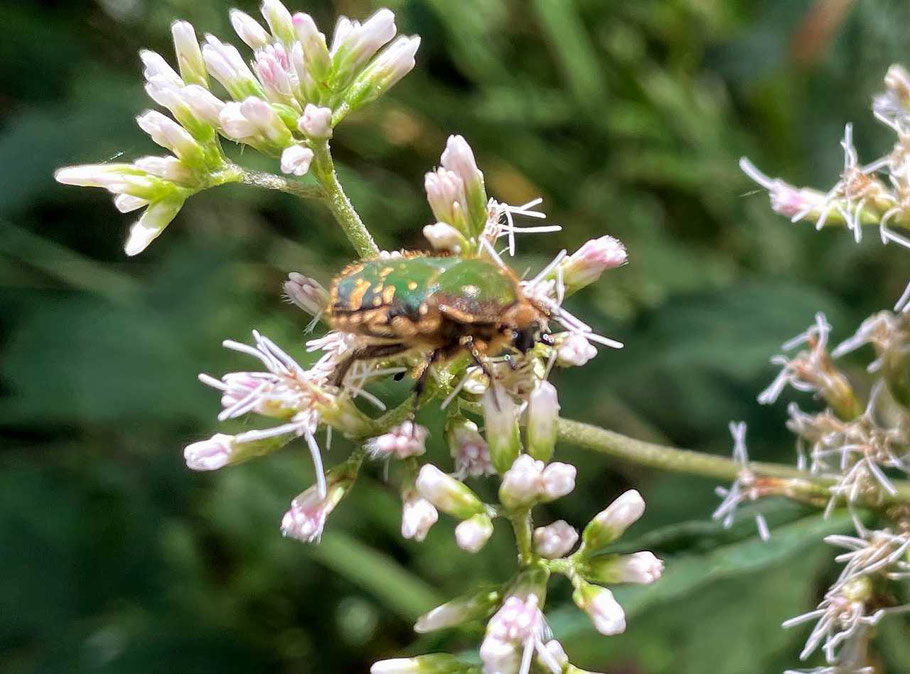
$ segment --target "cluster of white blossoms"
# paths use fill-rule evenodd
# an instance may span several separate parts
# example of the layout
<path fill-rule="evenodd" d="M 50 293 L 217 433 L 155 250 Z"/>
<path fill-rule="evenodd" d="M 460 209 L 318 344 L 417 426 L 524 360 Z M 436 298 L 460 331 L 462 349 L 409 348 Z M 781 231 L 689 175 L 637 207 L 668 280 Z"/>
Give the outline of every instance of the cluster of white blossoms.
<path fill-rule="evenodd" d="M 826 540 L 849 551 L 835 558 L 846 566 L 815 609 L 784 623 L 784 628 L 815 622 L 800 658 L 806 660 L 820 647 L 827 665 L 804 671 L 819 674 L 872 674 L 875 670 L 870 652 L 875 625 L 888 616 L 910 612 L 907 581 L 910 576 L 910 516 L 895 478 L 910 476 L 910 285 L 892 311 L 882 311 L 866 319 L 853 336 L 829 350 L 831 326 L 821 312 L 808 330 L 782 345 L 788 355 L 774 356 L 771 362 L 782 370 L 757 400 L 763 404 L 775 403 L 787 386 L 821 400 L 826 407 L 818 413 L 806 413 L 794 402 L 788 406 L 788 428 L 797 436 L 797 467 L 807 478 L 762 476 L 749 464 L 743 440 L 745 425 L 730 425 L 735 437 L 734 460 L 739 464 L 739 475 L 731 488 L 718 490 L 724 500 L 714 516 L 729 526 L 738 505 L 770 496 L 783 496 L 823 508 L 826 516 L 842 505 L 852 512 L 857 536 L 830 536 Z M 795 220 L 814 220 L 818 229 L 833 224 L 847 225 L 859 242 L 863 226 L 878 225 L 883 243 L 894 242 L 910 248 L 910 238 L 896 230 L 910 228 L 910 77 L 901 66 L 891 66 L 885 79 L 887 92 L 874 100 L 874 115 L 898 135 L 892 153 L 863 167 L 859 164 L 849 124 L 843 142 L 845 161 L 840 181 L 828 192 L 796 188 L 779 179 L 769 179 L 744 158 L 740 163 L 744 171 L 769 191 L 773 210 Z M 873 346 L 875 356 L 866 369 L 874 376 L 865 401 L 835 360 L 867 345 Z M 870 509 L 877 528 L 868 528 L 859 510 Z M 760 514 L 757 518 L 762 539 L 771 535 Z"/>
<path fill-rule="evenodd" d="M 114 204 L 122 213 L 146 208 L 139 220 L 132 227 L 124 250 L 134 256 L 146 248 L 176 216 L 186 199 L 204 189 L 233 181 L 268 185 L 229 161 L 224 154 L 218 137 L 249 146 L 269 156 L 279 157 L 281 172 L 301 176 L 307 173 L 312 162 L 323 163 L 323 173 L 332 173 L 327 143 L 336 125 L 349 113 L 377 99 L 414 67 L 419 37 L 397 37 L 394 13 L 382 8 L 362 24 L 342 17 L 338 20 L 330 44 L 307 13 L 291 14 L 279 0 L 264 0 L 260 9 L 268 29 L 240 10 L 231 10 L 231 22 L 240 39 L 254 52 L 248 62 L 237 48 L 208 34 L 201 45 L 192 24 L 180 20 L 172 25 L 177 68 L 172 67 L 160 53 L 141 51 L 147 94 L 170 114 L 147 110 L 136 119 L 141 128 L 171 155 L 143 157 L 132 162 L 84 165 L 60 169 L 55 176 L 61 183 L 104 188 L 116 195 Z"/>

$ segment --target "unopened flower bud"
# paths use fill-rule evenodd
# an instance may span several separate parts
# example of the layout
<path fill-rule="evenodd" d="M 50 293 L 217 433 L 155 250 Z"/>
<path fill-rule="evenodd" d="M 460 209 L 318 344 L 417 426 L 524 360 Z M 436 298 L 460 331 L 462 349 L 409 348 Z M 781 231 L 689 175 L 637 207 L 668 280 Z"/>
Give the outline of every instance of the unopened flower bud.
<path fill-rule="evenodd" d="M 385 458 L 394 457 L 400 459 L 421 455 L 425 453 L 425 441 L 429 430 L 407 419 L 398 426 L 388 430 L 385 434 L 370 439 L 364 444 L 367 450 L 373 458 Z"/>
<path fill-rule="evenodd" d="M 621 536 L 629 526 L 641 517 L 645 509 L 645 502 L 637 490 L 629 490 L 616 499 L 604 510 L 594 517 L 584 530 L 583 535 L 584 545 L 589 552 L 594 552 L 612 542 Z"/>
<path fill-rule="evenodd" d="M 298 13 L 293 15 L 292 19 L 297 38 L 302 46 L 306 67 L 316 80 L 322 80 L 327 73 L 330 65 L 330 58 L 324 34 L 319 31 L 311 16 L 304 13 Z"/>
<path fill-rule="evenodd" d="M 505 473 L 512 465 L 520 453 L 520 435 L 518 419 L 518 408 L 511 396 L 498 383 L 494 383 L 485 393 L 482 401 L 484 413 L 485 433 L 489 447 L 492 464 L 500 474 Z"/>
<path fill-rule="evenodd" d="M 281 530 L 283 535 L 305 542 L 318 541 L 321 537 L 327 518 L 350 489 L 354 480 L 347 466 L 341 465 L 328 472 L 326 476 L 326 492 L 324 496 L 320 496 L 318 485 L 314 485 L 300 494 L 291 502 L 291 506 L 282 519 Z"/>
<path fill-rule="evenodd" d="M 184 81 L 180 76 L 167 62 L 161 55 L 156 52 L 149 50 L 141 50 L 139 54 L 141 60 L 143 64 L 143 75 L 147 82 L 155 82 L 160 86 L 175 89 L 184 86 Z"/>
<path fill-rule="evenodd" d="M 422 542 L 430 529 L 438 520 L 438 513 L 434 505 L 413 491 L 408 491 L 404 496 L 402 507 L 401 534 L 406 539 L 412 539 L 418 542 Z"/>
<path fill-rule="evenodd" d="M 464 238 L 457 229 L 445 222 L 438 222 L 431 225 L 426 225 L 423 229 L 424 236 L 428 241 L 434 250 L 450 252 L 457 254 L 461 252 L 463 245 L 466 243 Z"/>
<path fill-rule="evenodd" d="M 597 350 L 582 334 L 572 332 L 565 335 L 560 341 L 557 347 L 557 364 L 563 367 L 576 366 L 582 366 L 597 355 Z"/>
<path fill-rule="evenodd" d="M 527 451 L 533 458 L 547 462 L 552 457 L 557 439 L 557 426 L 560 407 L 558 401 L 556 388 L 547 381 L 541 381 L 529 395 L 527 411 Z"/>
<path fill-rule="evenodd" d="M 522 454 L 516 459 L 505 473 L 499 491 L 500 501 L 507 507 L 511 509 L 530 507 L 540 498 L 542 476 L 545 466 L 543 462 L 535 460 L 527 454 Z"/>
<path fill-rule="evenodd" d="M 485 619 L 501 600 L 501 592 L 497 589 L 484 589 L 458 597 L 435 608 L 420 617 L 415 624 L 414 629 L 416 633 L 426 633 L 456 626 L 477 620 Z"/>
<path fill-rule="evenodd" d="M 426 464 L 421 468 L 416 481 L 416 487 L 421 495 L 442 511 L 460 519 L 468 519 L 474 515 L 484 513 L 485 509 L 483 504 L 474 492 L 464 484 L 446 474 L 431 464 Z"/>
<path fill-rule="evenodd" d="M 370 674 L 476 674 L 477 670 L 475 666 L 464 663 L 451 654 L 438 653 L 418 656 L 410 658 L 399 658 L 380 661 L 373 664 L 370 670 Z"/>
<path fill-rule="evenodd" d="M 220 83 L 224 86 L 234 100 L 241 100 L 250 96 L 258 96 L 262 94 L 262 89 L 246 62 L 237 49 L 231 45 L 223 43 L 213 36 L 207 35 L 206 43 L 202 48 L 202 53 L 208 72 Z"/>
<path fill-rule="evenodd" d="M 283 287 L 287 298 L 298 307 L 312 316 L 316 317 L 322 314 L 329 304 L 329 293 L 318 281 L 297 272 L 291 272 Z"/>
<path fill-rule="evenodd" d="M 615 599 L 611 591 L 605 588 L 583 582 L 573 593 L 573 599 L 577 606 L 589 616 L 598 632 L 607 636 L 619 634 L 625 631 L 625 615 L 623 609 Z"/>
<path fill-rule="evenodd" d="M 217 470 L 231 463 L 231 459 L 234 448 L 234 436 L 222 434 L 215 434 L 210 439 L 190 444 L 184 449 L 184 458 L 189 469 L 199 471 L 206 471 Z"/>
<path fill-rule="evenodd" d="M 562 645 L 556 639 L 552 639 L 544 644 L 543 648 L 538 654 L 538 661 L 551 672 L 556 671 L 562 672 L 569 664 L 568 657 Z"/>
<path fill-rule="evenodd" d="M 230 21 L 235 31 L 242 41 L 253 50 L 261 49 L 272 43 L 271 37 L 267 31 L 254 19 L 244 12 L 237 9 L 231 9 L 229 13 Z"/>
<path fill-rule="evenodd" d="M 162 233 L 164 229 L 176 216 L 183 204 L 183 199 L 165 199 L 150 204 L 138 221 L 131 226 L 127 241 L 124 248 L 127 256 L 134 256 L 142 252 L 156 238 Z"/>
<path fill-rule="evenodd" d="M 451 225 L 465 235 L 471 235 L 471 229 L 468 224 L 466 212 L 466 200 L 463 181 L 456 173 L 444 168 L 438 168 L 425 174 L 425 189 L 428 202 L 435 217 L 440 221 Z"/>
<path fill-rule="evenodd" d="M 450 451 L 455 463 L 456 474 L 460 477 L 470 476 L 474 477 L 494 474 L 495 470 L 491 463 L 488 445 L 479 432 L 476 424 L 462 417 L 453 417 L 447 421 L 445 428 L 445 435 Z"/>
<path fill-rule="evenodd" d="M 562 497 L 572 492 L 575 486 L 575 479 L 577 471 L 575 466 L 569 464 L 557 462 L 553 462 L 544 469 L 541 476 L 541 500 L 546 501 L 551 501 Z"/>
<path fill-rule="evenodd" d="M 282 152 L 280 163 L 281 172 L 300 176 L 305 175 L 308 171 L 314 155 L 311 149 L 298 145 L 291 145 Z"/>
<path fill-rule="evenodd" d="M 332 109 L 325 107 L 321 107 L 311 104 L 307 104 L 304 109 L 304 114 L 298 119 L 298 129 L 309 138 L 320 140 L 328 139 L 333 135 L 332 126 Z"/>
<path fill-rule="evenodd" d="M 400 37 L 380 53 L 374 61 L 367 66 L 353 82 L 345 99 L 351 109 L 356 109 L 376 99 L 387 91 L 413 69 L 415 65 L 415 55 L 420 43 L 420 39 L 417 35 L 410 37 Z"/>
<path fill-rule="evenodd" d="M 189 185 L 195 181 L 194 174 L 192 170 L 175 157 L 169 156 L 162 157 L 150 156 L 145 156 L 134 161 L 133 166 L 138 169 L 152 175 L 180 185 Z"/>
<path fill-rule="evenodd" d="M 624 245 L 617 239 L 611 236 L 606 235 L 599 238 L 587 241 L 582 247 L 561 264 L 563 280 L 569 292 L 573 292 L 598 280 L 603 271 L 621 266 L 627 262 L 628 256 Z"/>
<path fill-rule="evenodd" d="M 661 578 L 665 564 L 652 553 L 647 551 L 636 553 L 627 555 L 607 555 L 597 556 L 586 560 L 579 570 L 584 577 L 596 583 L 611 584 L 627 583 L 642 584 L 650 584 Z"/>
<path fill-rule="evenodd" d="M 464 138 L 459 135 L 453 135 L 448 138 L 446 147 L 441 156 L 441 166 L 456 174 L 463 183 L 466 202 L 463 206 L 466 210 L 466 214 L 471 234 L 478 235 L 486 225 L 487 215 L 487 198 L 485 190 L 483 173 L 478 169 L 472 149 Z"/>
<path fill-rule="evenodd" d="M 291 14 L 285 6 L 278 0 L 263 0 L 261 8 L 261 12 L 269 27 L 274 37 L 287 45 L 295 41 L 296 35 L 294 25 Z"/>
<path fill-rule="evenodd" d="M 455 535 L 458 546 L 462 549 L 472 553 L 476 553 L 482 548 L 493 533 L 493 524 L 490 518 L 485 514 L 479 514 L 461 522 L 455 529 Z"/>
<path fill-rule="evenodd" d="M 225 104 L 219 99 L 202 86 L 193 84 L 184 88 L 181 93 L 181 97 L 193 114 L 202 121 L 212 126 L 217 126 L 219 123 L 219 116 Z"/>
<path fill-rule="evenodd" d="M 378 50 L 395 36 L 396 30 L 394 13 L 384 8 L 379 10 L 360 25 L 343 17 L 339 18 L 333 38 L 331 52 L 334 78 L 339 85 L 343 85 L 351 80 L 375 54 Z"/>
<path fill-rule="evenodd" d="M 258 97 L 248 97 L 240 103 L 240 110 L 244 117 L 254 124 L 257 128 L 266 138 L 277 146 L 283 148 L 288 146 L 293 140 L 292 134 L 270 104 Z M 298 151 L 293 156 L 299 160 L 306 154 Z M 303 175 L 306 170 L 295 175 Z M 307 171 L 310 163 L 306 162 Z M 284 171 L 288 173 L 293 173 L 296 171 Z M 300 147 L 300 151 L 306 149 Z M 300 165 L 299 161 L 295 166 Z"/>
<path fill-rule="evenodd" d="M 535 529 L 533 536 L 535 551 L 541 556 L 548 559 L 555 559 L 563 557 L 568 554 L 575 545 L 579 537 L 576 529 L 563 520 L 559 520 L 549 525 Z"/>
<path fill-rule="evenodd" d="M 158 111 L 147 111 L 137 118 L 137 122 L 141 129 L 147 133 L 155 143 L 171 151 L 182 161 L 188 165 L 193 166 L 201 165 L 204 160 L 204 154 L 202 149 L 192 136 L 181 126 Z"/>
<path fill-rule="evenodd" d="M 171 27 L 172 36 L 179 69 L 181 77 L 187 85 L 198 85 L 204 87 L 208 87 L 208 78 L 202 53 L 192 24 L 185 21 L 175 21 Z"/>

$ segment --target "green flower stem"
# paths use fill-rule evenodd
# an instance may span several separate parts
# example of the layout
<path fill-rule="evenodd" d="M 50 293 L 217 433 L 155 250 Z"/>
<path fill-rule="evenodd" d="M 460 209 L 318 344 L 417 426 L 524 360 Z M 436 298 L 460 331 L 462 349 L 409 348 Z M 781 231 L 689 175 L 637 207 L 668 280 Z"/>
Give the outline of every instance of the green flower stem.
<path fill-rule="evenodd" d="M 558 436 L 561 441 L 622 459 L 637 464 L 668 471 L 702 476 L 727 481 L 735 480 L 741 472 L 739 464 L 727 458 L 694 451 L 664 446 L 638 440 L 595 426 L 575 421 L 560 419 Z M 781 464 L 758 462 L 750 462 L 750 468 L 757 476 L 794 480 L 807 485 L 814 485 L 820 490 L 825 490 L 836 481 L 834 477 L 812 476 L 791 466 Z M 910 502 L 910 481 L 896 479 L 893 483 L 896 492 L 891 501 Z"/>
<path fill-rule="evenodd" d="M 232 167 L 239 172 L 241 184 L 279 191 L 304 199 L 324 199 L 325 195 L 322 188 L 303 184 L 298 181 L 292 180 L 276 175 L 264 172 L 245 169 L 238 167 Z"/>
<path fill-rule="evenodd" d="M 312 171 L 322 190 L 327 204 L 352 245 L 360 257 L 366 258 L 378 255 L 379 249 L 369 232 L 356 212 L 338 180 L 328 142 L 313 145 L 314 155 L 312 166 Z"/>
<path fill-rule="evenodd" d="M 507 515 L 513 529 L 519 554 L 519 562 L 521 566 L 526 566 L 532 563 L 536 557 L 533 551 L 532 534 L 532 523 L 530 509 L 525 508 L 520 510 L 514 511 Z"/>

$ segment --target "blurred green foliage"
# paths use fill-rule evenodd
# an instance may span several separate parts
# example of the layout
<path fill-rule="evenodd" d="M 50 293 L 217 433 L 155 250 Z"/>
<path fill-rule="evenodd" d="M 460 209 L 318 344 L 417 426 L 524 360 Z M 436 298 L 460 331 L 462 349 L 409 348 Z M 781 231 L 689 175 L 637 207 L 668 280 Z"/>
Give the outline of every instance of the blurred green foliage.
<path fill-rule="evenodd" d="M 478 632 L 412 635 L 414 616 L 474 581 L 505 579 L 512 548 L 504 529 L 475 557 L 456 551 L 450 522 L 439 523 L 423 545 L 400 540 L 398 499 L 374 468 L 333 517 L 320 547 L 281 539 L 277 524 L 289 500 L 313 480 L 305 451 L 292 447 L 270 458 L 217 474 L 190 474 L 181 462 L 181 447 L 214 431 L 218 397 L 195 381 L 197 371 L 219 373 L 242 366 L 242 357 L 219 348 L 223 338 L 243 339 L 254 326 L 300 354 L 306 319 L 278 297 L 282 275 L 296 269 L 327 281 L 352 255 L 323 207 L 233 186 L 194 197 L 162 239 L 137 261 L 120 251 L 127 223 L 103 193 L 57 186 L 50 178 L 55 167 L 154 151 L 131 119 L 145 106 L 136 51 L 145 45 L 168 54 L 168 24 L 177 17 L 191 20 L 199 31 L 228 36 L 227 1 L 77 0 L 65 2 L 0 1 L 0 320 L 3 352 L 0 362 L 0 672 L 364 672 L 370 661 L 397 653 L 468 648 Z M 736 159 L 746 153 L 770 173 L 824 186 L 836 179 L 843 123 L 852 119 L 865 160 L 886 151 L 890 136 L 872 122 L 867 106 L 889 62 L 906 59 L 910 6 L 898 0 L 844 3 L 827 0 L 636 0 L 390 0 L 404 32 L 423 35 L 417 70 L 379 104 L 342 126 L 333 145 L 348 192 L 384 248 L 421 247 L 420 229 L 431 217 L 422 195 L 422 174 L 436 163 L 448 132 L 462 132 L 473 144 L 493 195 L 516 204 L 539 195 L 562 234 L 523 241 L 528 266 L 604 232 L 627 243 L 632 263 L 573 301 L 573 310 L 629 346 L 558 377 L 564 414 L 636 436 L 726 453 L 728 419 L 748 420 L 753 457 L 789 461 L 793 454 L 780 409 L 759 409 L 753 398 L 771 375 L 766 358 L 824 309 L 841 339 L 869 312 L 891 303 L 906 281 L 907 253 L 829 230 L 821 234 L 768 213 L 767 201 L 736 169 Z M 575 494 L 548 513 L 581 524 L 630 482 L 646 493 L 650 511 L 629 537 L 669 560 L 661 583 L 621 593 L 631 617 L 627 635 L 600 638 L 557 589 L 552 624 L 577 664 L 613 674 L 766 674 L 794 664 L 805 630 L 781 631 L 779 622 L 814 605 L 833 568 L 820 536 L 846 524 L 773 503 L 766 508 L 777 533 L 766 546 L 756 542 L 749 517 L 728 532 L 706 521 L 714 502 L 709 481 L 650 473 L 566 448 L 582 474 Z M 310 1 L 304 7 L 326 26 L 338 12 L 363 17 L 379 6 L 365 0 Z M 909 668 L 905 622 L 883 631 L 882 657 L 895 673 Z M 437 419 L 427 421 L 435 429 L 431 454 L 443 456 Z M 242 160 L 265 169 L 269 163 L 249 154 Z M 327 460 L 345 456 L 340 442 Z"/>

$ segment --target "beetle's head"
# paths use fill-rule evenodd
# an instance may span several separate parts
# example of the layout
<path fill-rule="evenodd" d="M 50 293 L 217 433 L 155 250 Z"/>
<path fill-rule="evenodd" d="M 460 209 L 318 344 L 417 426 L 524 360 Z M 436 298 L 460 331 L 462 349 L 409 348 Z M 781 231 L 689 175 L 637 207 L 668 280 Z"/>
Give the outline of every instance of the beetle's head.
<path fill-rule="evenodd" d="M 506 312 L 503 318 L 504 325 L 512 332 L 512 344 L 520 353 L 524 354 L 531 350 L 538 342 L 547 341 L 543 338 L 549 334 L 546 330 L 546 315 L 530 302 L 518 302 Z"/>

